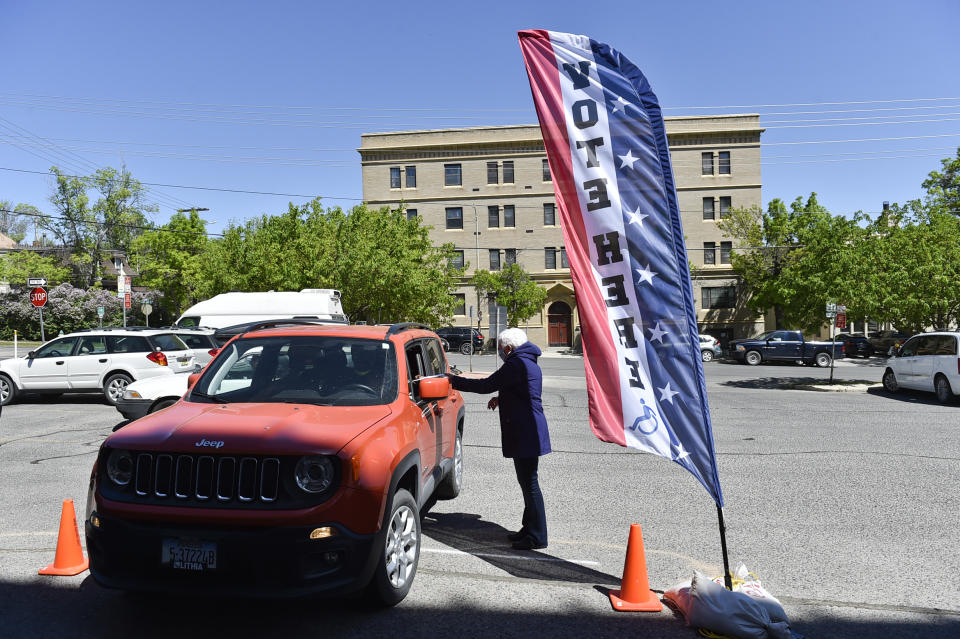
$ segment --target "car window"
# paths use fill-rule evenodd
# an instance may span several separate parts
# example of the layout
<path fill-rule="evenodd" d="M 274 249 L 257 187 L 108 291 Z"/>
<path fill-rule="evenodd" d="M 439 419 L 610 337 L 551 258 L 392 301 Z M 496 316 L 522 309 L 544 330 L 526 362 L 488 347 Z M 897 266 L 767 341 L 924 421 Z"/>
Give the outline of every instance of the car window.
<path fill-rule="evenodd" d="M 421 345 L 418 341 L 410 344 L 406 348 L 406 357 L 408 368 L 409 379 L 412 381 L 420 377 L 428 375 L 426 364 Z"/>
<path fill-rule="evenodd" d="M 957 341 L 957 337 L 950 335 L 944 335 L 938 337 L 938 342 L 936 346 L 934 354 L 939 355 L 946 355 L 955 356 L 958 354 Z"/>
<path fill-rule="evenodd" d="M 938 340 L 936 336 L 923 336 L 918 339 L 918 344 L 916 348 L 916 356 L 924 356 L 933 355 L 936 349 Z"/>
<path fill-rule="evenodd" d="M 211 348 L 209 339 L 206 335 L 190 334 L 178 334 L 178 336 L 189 348 L 202 349 L 207 349 Z"/>
<path fill-rule="evenodd" d="M 774 331 L 766 338 L 770 341 L 782 341 L 787 339 L 787 333 L 784 331 Z"/>
<path fill-rule="evenodd" d="M 152 351 L 146 338 L 142 336 L 127 336 L 111 335 L 106 337 L 108 348 L 111 353 L 127 353 L 150 352 Z"/>
<path fill-rule="evenodd" d="M 429 374 L 434 375 L 439 375 L 446 372 L 446 364 L 441 347 L 438 340 L 430 338 L 425 343 L 427 361 L 429 368 Z"/>
<path fill-rule="evenodd" d="M 53 341 L 43 346 L 36 351 L 34 357 L 37 358 L 62 357 L 71 355 L 75 346 L 79 339 L 78 337 L 64 337 Z"/>
<path fill-rule="evenodd" d="M 105 336 L 86 336 L 81 339 L 80 342 L 79 350 L 77 351 L 78 355 L 99 354 L 106 354 L 108 351 Z"/>
<path fill-rule="evenodd" d="M 396 400 L 398 389 L 396 356 L 392 344 L 382 340 L 299 335 L 289 336 L 240 338 L 230 343 L 204 372 L 191 393 L 191 401 L 214 401 L 245 403 L 308 403 L 339 406 L 380 405 Z"/>
<path fill-rule="evenodd" d="M 200 316 L 190 316 L 188 317 L 183 317 L 176 325 L 188 328 L 198 326 L 200 321 Z"/>
<path fill-rule="evenodd" d="M 160 334 L 152 336 L 152 341 L 164 351 L 172 351 L 187 350 L 187 346 L 177 335 L 171 334 Z"/>
<path fill-rule="evenodd" d="M 899 352 L 899 357 L 908 357 L 916 355 L 921 337 L 914 337 L 907 341 L 901 348 Z"/>

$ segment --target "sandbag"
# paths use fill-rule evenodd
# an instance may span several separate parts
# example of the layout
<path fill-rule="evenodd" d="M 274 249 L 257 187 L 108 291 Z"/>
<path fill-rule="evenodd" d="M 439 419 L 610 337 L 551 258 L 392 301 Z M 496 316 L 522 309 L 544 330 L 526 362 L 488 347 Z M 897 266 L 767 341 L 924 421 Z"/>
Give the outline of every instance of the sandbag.
<path fill-rule="evenodd" d="M 690 598 L 687 617 L 688 625 L 706 629 L 718 634 L 737 639 L 793 639 L 788 623 L 784 621 L 773 621 L 765 606 L 744 593 L 729 591 L 696 570 L 689 589 Z"/>

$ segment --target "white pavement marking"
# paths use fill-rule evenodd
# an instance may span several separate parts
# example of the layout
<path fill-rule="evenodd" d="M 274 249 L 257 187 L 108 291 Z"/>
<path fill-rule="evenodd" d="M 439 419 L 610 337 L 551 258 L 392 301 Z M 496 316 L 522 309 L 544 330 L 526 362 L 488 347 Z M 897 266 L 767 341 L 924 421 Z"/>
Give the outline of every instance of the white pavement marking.
<path fill-rule="evenodd" d="M 511 559 L 527 561 L 561 562 L 578 564 L 579 565 L 599 565 L 598 561 L 575 559 L 569 559 L 549 557 L 531 557 L 515 554 L 498 554 L 461 551 L 461 550 L 422 547 L 421 551 L 442 554 L 472 556 L 483 558 L 504 559 Z"/>

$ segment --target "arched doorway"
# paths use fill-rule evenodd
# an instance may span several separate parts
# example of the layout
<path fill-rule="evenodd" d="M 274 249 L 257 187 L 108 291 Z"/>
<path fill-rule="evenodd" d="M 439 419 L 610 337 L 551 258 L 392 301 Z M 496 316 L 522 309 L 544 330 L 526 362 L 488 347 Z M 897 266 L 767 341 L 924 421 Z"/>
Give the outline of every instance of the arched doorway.
<path fill-rule="evenodd" d="M 548 342 L 550 347 L 571 346 L 572 327 L 571 314 L 571 309 L 569 305 L 561 301 L 558 301 L 551 304 L 548 309 Z"/>

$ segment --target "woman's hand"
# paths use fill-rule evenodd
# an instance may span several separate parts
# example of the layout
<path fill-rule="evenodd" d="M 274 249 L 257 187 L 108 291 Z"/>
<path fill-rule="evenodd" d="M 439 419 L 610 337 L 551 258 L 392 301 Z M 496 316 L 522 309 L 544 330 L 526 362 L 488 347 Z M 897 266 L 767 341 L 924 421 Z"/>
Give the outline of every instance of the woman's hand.
<path fill-rule="evenodd" d="M 497 397 L 494 397 L 489 400 L 487 405 L 488 409 L 493 410 L 497 408 L 499 403 Z"/>

